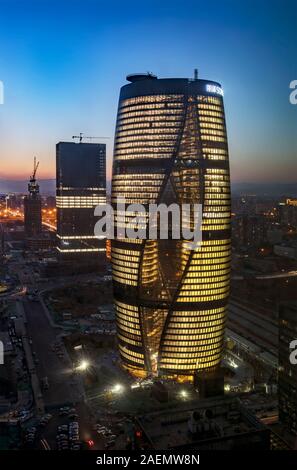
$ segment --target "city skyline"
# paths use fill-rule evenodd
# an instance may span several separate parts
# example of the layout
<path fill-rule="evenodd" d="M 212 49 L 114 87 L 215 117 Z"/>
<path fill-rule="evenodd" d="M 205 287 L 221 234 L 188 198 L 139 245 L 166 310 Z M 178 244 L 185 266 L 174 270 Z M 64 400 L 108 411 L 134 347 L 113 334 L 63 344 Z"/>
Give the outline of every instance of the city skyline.
<path fill-rule="evenodd" d="M 58 16 L 55 2 L 26 2 L 25 8 L 20 1 L 9 2 L 1 0 L 1 14 L 4 20 L 0 34 L 0 78 L 4 84 L 4 104 L 0 106 L 0 144 L 1 162 L 0 179 L 28 179 L 33 155 L 37 155 L 40 162 L 39 179 L 54 178 L 55 146 L 58 141 L 71 140 L 72 135 L 83 131 L 88 135 L 110 136 L 107 142 L 107 177 L 110 181 L 115 118 L 119 87 L 128 73 L 150 71 L 162 77 L 190 77 L 195 67 L 199 68 L 199 78 L 215 76 L 224 88 L 230 151 L 231 178 L 232 182 L 295 182 L 296 166 L 294 156 L 296 142 L 293 130 L 293 122 L 296 110 L 289 102 L 289 82 L 295 78 L 294 51 L 294 16 L 289 13 L 296 7 L 292 1 L 285 9 L 279 1 L 270 2 L 269 15 L 264 1 L 257 2 L 257 16 L 254 15 L 255 2 L 238 3 L 233 1 L 222 4 L 215 1 L 209 7 L 199 2 L 165 2 L 161 6 L 152 0 L 146 11 L 132 2 L 124 6 L 118 1 L 104 7 L 100 2 L 88 1 L 82 10 L 79 2 L 60 2 Z M 186 6 L 191 7 L 191 19 L 189 20 Z M 278 31 L 274 27 L 276 19 L 279 25 Z M 12 26 L 19 32 L 11 34 Z"/>
<path fill-rule="evenodd" d="M 149 0 L 145 2 L 112 0 L 0 0 L 0 460 L 25 465 L 25 454 L 30 465 L 41 467 L 44 459 L 64 465 L 88 465 L 186 464 L 207 466 L 221 458 L 215 451 L 228 451 L 228 464 L 253 463 L 262 450 L 267 462 L 296 463 L 297 433 L 297 139 L 296 129 L 297 95 L 296 28 L 297 0 L 211 0 Z"/>

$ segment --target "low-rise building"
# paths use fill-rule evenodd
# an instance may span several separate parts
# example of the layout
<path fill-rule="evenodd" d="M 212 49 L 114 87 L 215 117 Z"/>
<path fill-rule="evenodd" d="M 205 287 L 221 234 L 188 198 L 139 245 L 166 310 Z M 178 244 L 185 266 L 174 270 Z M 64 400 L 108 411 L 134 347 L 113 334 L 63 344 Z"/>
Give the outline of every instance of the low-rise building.
<path fill-rule="evenodd" d="M 145 445 L 156 450 L 182 449 L 197 450 L 270 450 L 270 430 L 264 425 L 248 410 L 242 404 L 237 398 L 223 396 L 199 401 L 195 407 L 184 405 L 177 409 L 151 413 L 138 417 L 137 421 L 142 431 L 141 435 Z"/>

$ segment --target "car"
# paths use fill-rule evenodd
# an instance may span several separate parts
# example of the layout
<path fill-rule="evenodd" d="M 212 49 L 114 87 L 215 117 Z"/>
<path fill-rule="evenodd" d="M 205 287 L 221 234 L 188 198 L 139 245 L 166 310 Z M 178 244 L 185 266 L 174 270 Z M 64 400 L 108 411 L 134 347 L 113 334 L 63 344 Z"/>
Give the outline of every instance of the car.
<path fill-rule="evenodd" d="M 63 444 L 68 443 L 68 439 L 64 438 L 57 438 L 57 441 L 58 445 L 62 445 Z"/>
<path fill-rule="evenodd" d="M 78 432 L 78 427 L 69 427 L 69 431 L 70 433 L 74 433 Z"/>
<path fill-rule="evenodd" d="M 74 427 L 75 428 L 70 428 L 69 431 L 69 433 L 75 434 L 78 433 L 78 428 Z"/>
<path fill-rule="evenodd" d="M 66 447 L 68 447 L 69 443 L 68 445 L 68 440 L 63 440 L 59 441 L 59 446 L 64 447 L 68 446 Z"/>
<path fill-rule="evenodd" d="M 69 427 L 69 433 L 73 432 L 77 432 L 78 430 L 78 428 L 74 427 Z"/>
<path fill-rule="evenodd" d="M 105 449 L 108 449 L 114 445 L 114 442 L 107 442 L 104 446 Z"/>
<path fill-rule="evenodd" d="M 68 428 L 68 426 L 66 425 L 62 425 L 58 426 L 58 431 L 61 432 L 67 432 Z"/>
<path fill-rule="evenodd" d="M 71 450 L 80 450 L 80 445 L 78 444 L 74 444 L 71 446 Z"/>
<path fill-rule="evenodd" d="M 66 450 L 70 447 L 69 446 L 67 442 L 62 442 L 64 443 L 58 443 L 57 446 L 58 450 Z"/>

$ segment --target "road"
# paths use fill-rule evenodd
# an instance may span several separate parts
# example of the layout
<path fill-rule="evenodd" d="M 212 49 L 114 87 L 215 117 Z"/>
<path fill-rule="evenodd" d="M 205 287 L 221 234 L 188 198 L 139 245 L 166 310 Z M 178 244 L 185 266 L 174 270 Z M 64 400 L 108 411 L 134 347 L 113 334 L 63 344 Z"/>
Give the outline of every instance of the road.
<path fill-rule="evenodd" d="M 228 327 L 244 337 L 252 340 L 261 347 L 277 356 L 278 340 L 278 325 L 274 320 L 257 312 L 256 310 L 239 303 L 231 300 L 228 309 L 228 319 L 227 323 Z"/>
<path fill-rule="evenodd" d="M 46 406 L 56 406 L 67 401 L 76 402 L 81 400 L 81 393 L 80 388 L 77 383 L 73 383 L 71 376 L 72 370 L 71 365 L 65 357 L 62 361 L 52 349 L 52 345 L 56 340 L 57 331 L 50 325 L 39 301 L 33 301 L 25 300 L 24 305 L 28 323 L 27 328 L 33 342 L 32 348 L 39 362 L 36 366 L 37 373 L 40 378 L 47 376 L 49 381 L 50 386 L 48 390 L 43 393 Z"/>
<path fill-rule="evenodd" d="M 254 275 L 256 274 L 248 275 L 243 275 L 241 276 L 235 275 L 231 277 L 231 280 L 261 280 L 278 279 L 294 277 L 297 277 L 297 271 L 296 270 L 292 271 L 282 272 L 266 274 L 258 275 L 260 274 Z"/>
<path fill-rule="evenodd" d="M 5 223 L 13 221 L 24 221 L 24 214 L 22 213 L 17 213 L 17 211 L 15 211 L 8 209 L 8 211 L 5 217 L 0 217 L 0 222 Z M 50 219 L 44 220 L 44 216 L 42 219 L 42 224 L 52 231 L 56 231 L 56 223 L 52 221 L 48 221 Z"/>
<path fill-rule="evenodd" d="M 26 259 L 19 255 L 18 260 L 14 259 L 9 264 L 9 272 L 16 275 L 20 283 L 18 297 L 24 308 L 27 319 L 25 341 L 29 362 L 34 363 L 32 370 L 36 371 L 37 376 L 40 380 L 44 377 L 48 377 L 49 389 L 41 391 L 46 412 L 52 413 L 53 417 L 45 429 L 38 433 L 39 445 L 40 449 L 56 448 L 56 435 L 58 426 L 69 422 L 68 417 L 59 416 L 58 408 L 67 405 L 74 404 L 78 415 L 80 439 L 85 442 L 91 439 L 94 443 L 93 450 L 104 450 L 104 439 L 93 430 L 93 419 L 88 406 L 84 400 L 85 395 L 82 381 L 80 376 L 73 377 L 72 364 L 65 349 L 61 359 L 51 346 L 56 342 L 63 330 L 54 326 L 50 322 L 38 297 L 34 295 L 36 300 L 29 300 L 26 291 L 36 292 L 51 287 L 60 287 L 71 282 L 79 284 L 80 280 L 79 276 L 73 278 L 53 279 L 44 286 L 39 285 L 31 265 Z M 11 292 L 8 298 L 13 299 L 18 295 Z M 83 276 L 87 279 L 92 280 L 94 276 Z"/>
<path fill-rule="evenodd" d="M 85 442 L 91 438 L 94 442 L 94 449 L 98 450 L 104 448 L 104 442 L 92 428 L 92 418 L 88 407 L 84 402 L 84 392 L 82 384 L 79 378 L 72 378 L 72 368 L 66 353 L 63 359 L 60 359 L 52 349 L 51 344 L 56 341 L 58 330 L 50 325 L 40 302 L 26 300 L 24 303 L 25 310 L 27 317 L 27 329 L 32 339 L 32 348 L 34 353 L 34 357 L 38 358 L 39 362 L 36 366 L 36 370 L 39 378 L 47 376 L 49 381 L 49 389 L 43 392 L 44 403 L 48 411 L 55 415 L 44 431 L 41 437 L 46 439 L 51 448 L 55 448 L 56 443 L 55 441 L 57 426 L 68 422 L 67 418 L 59 417 L 56 412 L 57 408 L 71 403 L 76 407 L 80 429 L 80 438 Z"/>

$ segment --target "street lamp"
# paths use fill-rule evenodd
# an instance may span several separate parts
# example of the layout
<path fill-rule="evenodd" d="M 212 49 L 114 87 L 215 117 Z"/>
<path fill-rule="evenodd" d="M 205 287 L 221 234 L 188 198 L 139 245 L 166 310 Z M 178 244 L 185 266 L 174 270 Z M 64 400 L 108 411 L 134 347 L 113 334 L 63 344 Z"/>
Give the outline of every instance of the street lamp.
<path fill-rule="evenodd" d="M 123 385 L 119 384 L 116 384 L 112 389 L 111 391 L 114 393 L 122 393 L 124 389 Z"/>
<path fill-rule="evenodd" d="M 187 398 L 188 394 L 186 390 L 181 390 L 180 393 L 181 398 Z"/>
<path fill-rule="evenodd" d="M 82 372 L 87 370 L 89 366 L 90 365 L 88 361 L 84 360 L 82 360 L 80 364 L 76 367 L 76 370 L 82 371 Z"/>

